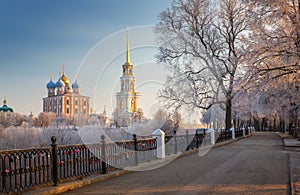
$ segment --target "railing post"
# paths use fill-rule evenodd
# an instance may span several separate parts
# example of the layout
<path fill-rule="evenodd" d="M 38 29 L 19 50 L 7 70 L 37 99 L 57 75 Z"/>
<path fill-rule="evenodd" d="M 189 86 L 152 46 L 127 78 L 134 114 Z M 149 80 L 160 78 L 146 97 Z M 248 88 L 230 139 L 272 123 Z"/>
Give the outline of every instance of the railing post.
<path fill-rule="evenodd" d="M 205 129 L 203 133 L 202 143 L 201 142 L 200 148 L 201 146 L 202 145 L 202 146 L 206 146 L 206 133 L 207 133 Z"/>
<path fill-rule="evenodd" d="M 242 128 L 243 133 L 243 137 L 245 137 L 245 128 Z"/>
<path fill-rule="evenodd" d="M 162 130 L 158 129 L 156 130 L 152 133 L 152 137 L 155 138 L 156 138 L 157 144 L 157 158 L 160 159 L 165 159 L 165 134 Z"/>
<path fill-rule="evenodd" d="M 235 139 L 235 128 L 233 128 L 232 133 L 232 139 Z"/>
<path fill-rule="evenodd" d="M 196 148 L 200 147 L 199 146 L 199 136 L 197 130 L 195 135 L 196 141 Z"/>
<path fill-rule="evenodd" d="M 215 143 L 215 131 L 213 128 L 210 133 L 211 140 L 211 144 L 214 145 Z"/>
<path fill-rule="evenodd" d="M 189 137 L 188 130 L 186 130 L 186 151 L 189 151 Z"/>
<path fill-rule="evenodd" d="M 102 170 L 102 174 L 106 174 L 108 173 L 107 169 L 106 156 L 106 145 L 105 136 L 103 135 L 101 135 L 101 162 Z"/>
<path fill-rule="evenodd" d="M 133 134 L 134 148 L 135 153 L 134 151 L 135 157 L 135 165 L 138 165 L 138 149 L 137 142 L 137 138 L 136 134 Z"/>
<path fill-rule="evenodd" d="M 177 154 L 177 149 L 178 151 L 177 146 L 177 137 L 175 129 L 174 131 L 174 140 L 175 150 L 175 154 Z"/>
<path fill-rule="evenodd" d="M 52 175 L 54 186 L 57 186 L 58 184 L 58 160 L 57 149 L 56 138 L 57 137 L 53 136 L 51 137 L 52 157 Z"/>
<path fill-rule="evenodd" d="M 4 155 L 3 160 L 1 157 L 2 165 L 2 171 L 1 172 L 2 176 L 1 174 L 2 180 L 2 190 L 0 187 L 0 190 L 5 191 L 6 189 L 6 178 L 3 172 L 5 169 L 5 165 L 6 165 L 5 161 L 5 157 Z"/>

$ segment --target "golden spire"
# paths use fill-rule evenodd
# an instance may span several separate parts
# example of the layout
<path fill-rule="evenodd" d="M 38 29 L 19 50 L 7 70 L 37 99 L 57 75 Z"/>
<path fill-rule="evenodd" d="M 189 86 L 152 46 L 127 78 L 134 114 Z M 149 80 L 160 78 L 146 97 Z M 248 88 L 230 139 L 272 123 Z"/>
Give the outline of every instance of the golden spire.
<path fill-rule="evenodd" d="M 50 77 L 51 82 L 53 78 L 53 74 L 51 72 Z"/>
<path fill-rule="evenodd" d="M 3 105 L 7 105 L 7 101 L 5 96 L 4 98 Z"/>
<path fill-rule="evenodd" d="M 63 64 L 62 67 L 62 75 L 64 75 L 64 69 L 65 69 Z"/>
<path fill-rule="evenodd" d="M 129 46 L 128 31 L 128 26 L 126 29 L 126 63 L 129 64 L 130 64 L 130 53 Z"/>

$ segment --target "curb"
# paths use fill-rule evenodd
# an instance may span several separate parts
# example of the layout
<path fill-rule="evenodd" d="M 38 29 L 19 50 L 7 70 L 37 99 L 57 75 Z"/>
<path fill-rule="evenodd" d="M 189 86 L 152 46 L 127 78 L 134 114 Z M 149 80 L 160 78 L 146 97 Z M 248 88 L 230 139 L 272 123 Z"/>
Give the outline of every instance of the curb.
<path fill-rule="evenodd" d="M 292 167 L 292 164 L 291 155 L 289 152 L 287 155 L 287 160 L 288 178 L 288 189 L 287 194 L 296 194 L 296 189 L 297 191 L 295 184 L 293 176 L 294 174 Z M 281 138 L 283 145 L 283 146 L 285 149 L 289 148 L 288 150 L 294 151 L 290 148 L 299 148 L 299 146 L 293 145 L 286 145 L 285 139 L 289 138 L 293 138 L 292 137 L 291 135 L 284 134 L 279 132 L 275 133 Z"/>
<path fill-rule="evenodd" d="M 250 137 L 256 133 L 254 132 L 248 135 L 242 136 L 234 139 L 230 139 L 230 140 L 218 143 L 217 143 L 212 147 L 214 148 L 221 147 L 232 143 L 236 141 L 238 141 L 242 139 L 246 139 L 246 138 Z"/>
<path fill-rule="evenodd" d="M 84 186 L 103 181 L 129 173 L 135 170 L 131 170 L 125 169 L 123 170 L 113 171 L 113 172 L 103 175 L 96 175 L 84 177 L 83 179 L 79 180 L 78 179 L 63 183 L 61 183 L 57 186 L 50 186 L 33 189 L 33 190 L 21 193 L 24 195 L 54 195 L 69 191 L 71 191 L 80 188 Z M 209 147 L 214 148 L 221 147 L 240 140 L 240 139 L 244 139 L 253 135 L 254 134 L 251 134 L 244 137 L 240 137 L 235 139 L 222 142 L 216 144 L 212 146 L 211 145 L 198 148 L 183 152 L 176 157 L 174 158 L 180 158 L 197 152 L 202 149 L 208 148 Z M 151 162 L 149 162 L 153 164 L 151 166 L 162 163 L 160 162 L 162 161 L 158 159 Z M 146 167 L 150 165 L 147 163 L 146 163 L 138 165 L 141 167 L 145 166 Z M 170 157 L 166 157 L 166 165 L 168 160 L 172 160 L 172 156 L 168 156 Z"/>
<path fill-rule="evenodd" d="M 292 135 L 282 134 L 284 133 L 277 132 L 276 134 L 282 139 L 283 145 L 284 147 L 289 148 L 300 148 L 300 145 L 287 145 L 285 141 L 285 139 L 289 139 L 292 138 Z"/>
<path fill-rule="evenodd" d="M 84 186 L 89 185 L 94 183 L 103 181 L 116 177 L 123 175 L 130 172 L 131 171 L 123 170 L 118 170 L 105 175 L 98 175 L 90 176 L 81 180 L 76 180 L 64 183 L 62 183 L 57 186 L 52 186 L 39 188 L 34 190 L 22 193 L 24 195 L 53 195 L 58 194 L 76 189 L 80 188 Z"/>

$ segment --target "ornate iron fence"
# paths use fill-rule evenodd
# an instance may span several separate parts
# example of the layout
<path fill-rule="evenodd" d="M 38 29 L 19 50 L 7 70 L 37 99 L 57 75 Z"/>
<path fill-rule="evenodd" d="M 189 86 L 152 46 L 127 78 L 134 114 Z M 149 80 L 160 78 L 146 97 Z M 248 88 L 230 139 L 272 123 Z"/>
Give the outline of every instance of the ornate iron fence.
<path fill-rule="evenodd" d="M 57 146 L 55 137 L 51 137 L 52 147 L 22 150 L 18 150 L 0 151 L 0 193 L 22 192 L 39 186 L 56 185 L 61 182 L 95 174 L 105 174 L 116 169 L 138 164 L 140 162 L 144 162 L 152 160 L 156 158 L 156 150 L 157 144 L 155 138 L 142 139 L 138 140 L 134 134 L 134 138 L 135 139 L 112 143 L 106 143 L 104 136 L 101 136 L 101 142 L 99 143 L 62 146 Z"/>
<path fill-rule="evenodd" d="M 14 192 L 21 191 L 34 187 L 34 186 L 47 185 L 52 183 L 52 168 L 51 159 L 52 157 L 51 148 L 42 148 L 38 149 L 21 150 L 1 151 L 0 153 L 1 157 L 0 164 L 1 171 L 0 184 L 0 188 L 2 193 Z"/>

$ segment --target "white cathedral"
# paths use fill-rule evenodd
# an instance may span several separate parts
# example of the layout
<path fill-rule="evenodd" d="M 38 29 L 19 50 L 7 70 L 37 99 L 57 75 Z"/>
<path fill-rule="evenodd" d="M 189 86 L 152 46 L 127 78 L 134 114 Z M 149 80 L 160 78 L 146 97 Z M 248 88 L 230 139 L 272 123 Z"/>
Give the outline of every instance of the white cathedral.
<path fill-rule="evenodd" d="M 134 115 L 138 112 L 137 102 L 140 96 L 139 92 L 135 91 L 135 79 L 133 71 L 133 65 L 130 61 L 130 52 L 129 47 L 128 32 L 127 30 L 126 39 L 126 60 L 125 64 L 122 65 L 123 73 L 121 77 L 120 76 L 121 86 L 120 92 L 116 92 L 116 105 L 115 122 L 117 127 L 127 127 L 131 125 L 132 124 Z"/>

